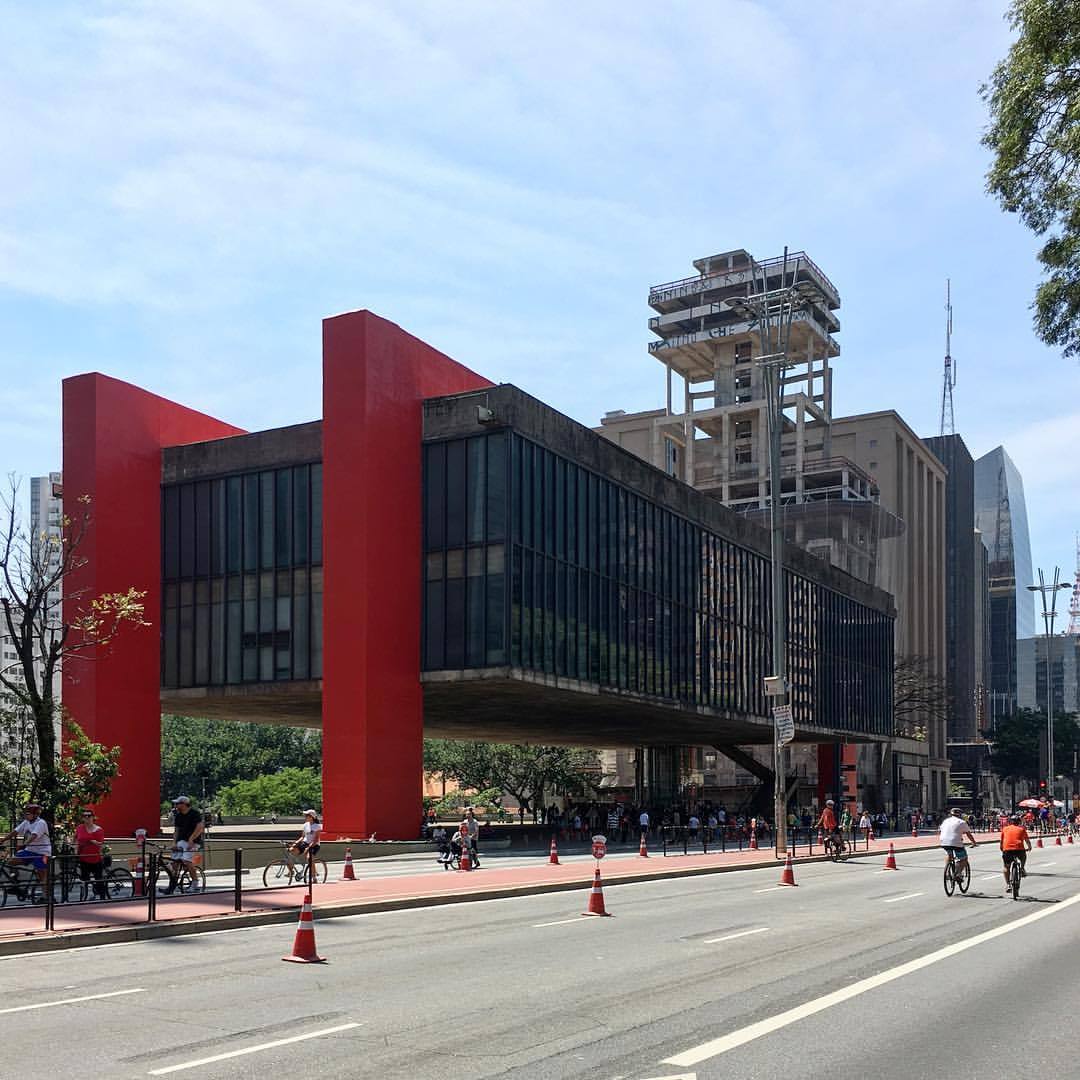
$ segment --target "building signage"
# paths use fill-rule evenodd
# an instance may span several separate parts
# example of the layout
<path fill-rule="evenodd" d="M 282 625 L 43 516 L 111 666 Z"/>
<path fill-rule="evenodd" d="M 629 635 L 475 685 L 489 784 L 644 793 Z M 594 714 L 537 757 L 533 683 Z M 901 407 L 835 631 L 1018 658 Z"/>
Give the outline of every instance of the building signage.
<path fill-rule="evenodd" d="M 773 706 L 772 712 L 776 724 L 777 740 L 780 745 L 785 745 L 794 739 L 795 731 L 792 714 L 792 708 L 790 704 Z"/>

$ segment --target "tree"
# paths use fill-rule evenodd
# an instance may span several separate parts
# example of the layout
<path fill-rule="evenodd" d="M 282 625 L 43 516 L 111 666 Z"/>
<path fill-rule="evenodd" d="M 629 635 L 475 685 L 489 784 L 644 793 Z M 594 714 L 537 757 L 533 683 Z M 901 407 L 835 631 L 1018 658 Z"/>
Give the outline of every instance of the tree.
<path fill-rule="evenodd" d="M 316 731 L 279 725 L 200 719 L 177 716 L 164 716 L 162 722 L 161 796 L 164 802 L 181 793 L 212 799 L 221 788 L 239 780 L 252 780 L 264 774 L 273 774 L 286 767 L 320 770 L 321 766 L 321 735 Z"/>
<path fill-rule="evenodd" d="M 105 659 L 110 644 L 124 628 L 150 626 L 144 618 L 143 592 L 135 589 L 93 596 L 65 585 L 70 575 L 88 563 L 81 551 L 90 530 L 90 498 L 80 497 L 77 515 L 63 515 L 60 536 L 29 535 L 18 510 L 19 483 L 12 477 L 2 505 L 2 526 L 0 530 L 0 614 L 17 660 L 0 665 L 0 684 L 8 710 L 19 714 L 29 729 L 30 767 L 24 774 L 26 794 L 42 804 L 45 818 L 53 822 L 56 810 L 71 796 L 70 775 L 61 764 L 55 729 L 61 713 L 53 691 L 62 664 Z M 82 764 L 90 760 L 92 744 L 86 739 Z M 69 602 L 66 613 L 60 600 L 63 592 Z M 100 746 L 99 751 L 109 757 L 114 751 Z"/>
<path fill-rule="evenodd" d="M 1019 36 L 980 92 L 989 107 L 991 123 L 982 141 L 995 155 L 987 177 L 988 189 L 1007 211 L 1018 213 L 1027 227 L 1040 237 L 1054 229 L 1037 256 L 1048 275 L 1037 290 L 1034 307 L 1036 332 L 1046 344 L 1063 347 L 1066 357 L 1080 353 L 1080 6 L 1073 0 L 1014 0 L 1006 17 Z"/>
<path fill-rule="evenodd" d="M 298 815 L 308 807 L 318 809 L 321 805 L 321 778 L 315 770 L 310 768 L 285 768 L 273 774 L 259 776 L 250 780 L 238 780 L 220 789 L 217 795 L 220 811 L 225 814 L 240 816 L 266 815 L 271 814 Z"/>
<path fill-rule="evenodd" d="M 595 751 L 580 748 L 445 740 L 424 740 L 424 772 L 441 774 L 467 788 L 479 791 L 492 788 L 507 792 L 526 810 L 532 809 L 533 801 L 547 789 L 580 789 L 598 781 Z"/>
<path fill-rule="evenodd" d="M 947 722 L 952 704 L 951 697 L 945 679 L 931 670 L 929 658 L 913 654 L 896 659 L 894 666 L 894 697 L 893 701 L 894 735 L 925 740 L 927 723 Z"/>
<path fill-rule="evenodd" d="M 1045 765 L 1041 759 L 1040 746 L 1046 731 L 1046 714 L 1029 709 L 1021 709 L 998 722 L 992 733 L 986 733 L 991 740 L 991 768 L 1001 780 L 1035 783 L 1041 779 Z M 1074 749 L 1080 749 L 1080 726 L 1073 714 L 1056 714 L 1054 720 L 1054 753 L 1056 765 L 1071 767 Z"/>

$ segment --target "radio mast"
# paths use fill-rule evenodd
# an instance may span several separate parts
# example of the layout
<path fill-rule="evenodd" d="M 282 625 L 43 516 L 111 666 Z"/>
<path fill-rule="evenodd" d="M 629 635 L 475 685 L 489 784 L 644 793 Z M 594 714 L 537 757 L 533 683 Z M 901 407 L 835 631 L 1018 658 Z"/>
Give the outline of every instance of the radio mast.
<path fill-rule="evenodd" d="M 1067 631 L 1068 635 L 1080 636 L 1080 534 L 1076 535 L 1076 570 L 1070 602 L 1069 613 L 1070 617 Z"/>
<path fill-rule="evenodd" d="M 944 377 L 941 408 L 940 431 L 941 436 L 955 433 L 953 402 L 953 390 L 956 372 L 951 355 L 952 314 L 950 279 L 946 281 L 946 325 L 944 371 Z"/>

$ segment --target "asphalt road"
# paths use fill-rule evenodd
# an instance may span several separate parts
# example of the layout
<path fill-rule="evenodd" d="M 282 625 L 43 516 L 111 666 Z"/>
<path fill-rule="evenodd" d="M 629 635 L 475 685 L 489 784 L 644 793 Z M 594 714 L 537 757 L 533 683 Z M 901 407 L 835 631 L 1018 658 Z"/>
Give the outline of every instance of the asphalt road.
<path fill-rule="evenodd" d="M 755 1080 L 874 1076 L 874 1080 L 1077 1075 L 1075 1019 L 1080 1010 L 1074 959 L 1080 928 L 1080 845 L 1033 852 L 1021 901 L 1003 898 L 998 853 L 989 843 L 975 850 L 971 895 L 944 897 L 938 852 L 907 853 L 897 873 L 881 872 L 882 858 L 801 867 L 796 890 L 776 888 L 776 868 L 605 888 L 609 919 L 581 917 L 587 894 L 558 894 L 326 920 L 315 926 L 325 965 L 281 964 L 292 945 L 293 927 L 275 926 L 0 960 L 0 1077 L 249 1077 L 292 1076 L 401 1078 L 407 1080 L 505 1077 L 523 1080 L 751 1077 Z"/>

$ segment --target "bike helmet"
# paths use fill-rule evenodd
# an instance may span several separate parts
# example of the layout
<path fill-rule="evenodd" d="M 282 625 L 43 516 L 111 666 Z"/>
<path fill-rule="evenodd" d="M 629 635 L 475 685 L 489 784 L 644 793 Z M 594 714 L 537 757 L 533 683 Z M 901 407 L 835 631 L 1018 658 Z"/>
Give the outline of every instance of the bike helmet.
<path fill-rule="evenodd" d="M 1012 814 L 1009 819 L 1011 824 L 1020 824 L 1022 819 L 1020 814 Z"/>
<path fill-rule="evenodd" d="M 826 806 L 830 807 L 834 806 L 834 802 L 832 799 L 828 799 L 827 801 L 826 799 Z"/>

